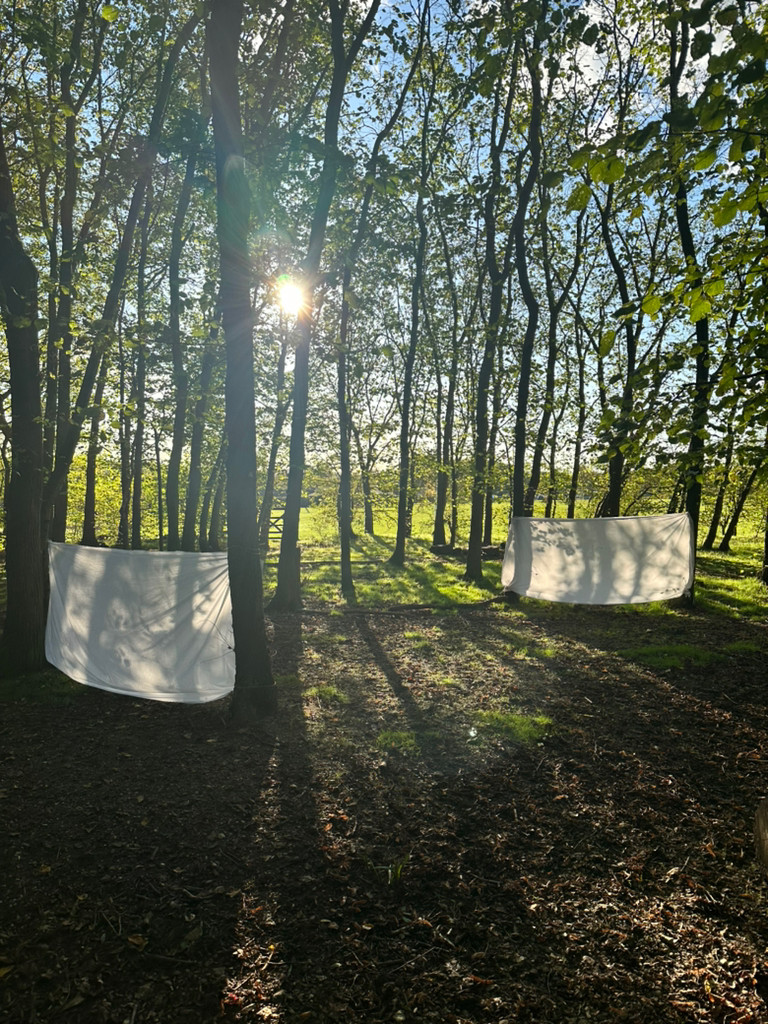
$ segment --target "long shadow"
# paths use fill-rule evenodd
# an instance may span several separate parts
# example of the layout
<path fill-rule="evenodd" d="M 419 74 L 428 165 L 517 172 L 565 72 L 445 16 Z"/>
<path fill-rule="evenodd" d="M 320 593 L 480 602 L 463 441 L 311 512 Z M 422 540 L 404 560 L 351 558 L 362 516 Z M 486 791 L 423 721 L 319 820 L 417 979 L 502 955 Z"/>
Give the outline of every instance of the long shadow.
<path fill-rule="evenodd" d="M 227 701 L 193 707 L 142 701 L 93 690 L 72 706 L 19 705 L 5 710 L 24 734 L 11 744 L 4 770 L 9 799 L 4 802 L 4 837 L 0 859 L 6 886 L 0 920 L 3 954 L 17 966 L 0 991 L 0 1016 L 9 1021 L 50 1020 L 64 1012 L 73 1022 L 156 1018 L 181 1021 L 214 1019 L 233 962 L 234 936 L 241 908 L 244 879 L 253 868 L 251 840 L 273 754 L 275 734 L 267 727 L 247 737 L 227 731 Z"/>

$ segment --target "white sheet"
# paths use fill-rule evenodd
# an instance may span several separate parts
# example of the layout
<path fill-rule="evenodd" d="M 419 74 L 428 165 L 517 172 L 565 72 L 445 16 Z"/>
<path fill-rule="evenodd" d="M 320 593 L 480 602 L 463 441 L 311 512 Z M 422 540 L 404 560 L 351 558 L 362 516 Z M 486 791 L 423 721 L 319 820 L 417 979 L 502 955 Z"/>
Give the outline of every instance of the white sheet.
<path fill-rule="evenodd" d="M 689 591 L 693 581 L 694 553 L 691 523 L 687 513 L 670 515 L 566 520 L 520 517 L 512 518 L 503 563 L 501 580 L 504 590 L 549 601 L 594 604 L 633 604 L 676 598 Z"/>
<path fill-rule="evenodd" d="M 197 703 L 218 699 L 233 690 L 235 670 L 227 562 L 227 554 L 142 552 L 95 548 L 53 543 L 49 545 L 51 590 L 46 635 L 46 659 L 76 681 L 121 694 L 165 701 Z"/>

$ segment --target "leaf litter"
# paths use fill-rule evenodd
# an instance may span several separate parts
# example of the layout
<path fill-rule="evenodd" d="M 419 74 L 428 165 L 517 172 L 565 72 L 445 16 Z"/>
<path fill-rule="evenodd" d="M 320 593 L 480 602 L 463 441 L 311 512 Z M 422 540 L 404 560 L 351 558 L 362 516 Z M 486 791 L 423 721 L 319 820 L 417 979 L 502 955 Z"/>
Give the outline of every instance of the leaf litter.
<path fill-rule="evenodd" d="M 140 702 L 88 689 L 65 703 L 16 702 L 3 707 L 0 866 L 5 888 L 0 913 L 0 1017 L 10 1023 L 59 1021 L 112 1024 L 195 1021 L 347 1022 L 431 1021 L 452 1024 L 610 1022 L 758 1022 L 768 1019 L 768 889 L 753 854 L 752 816 L 766 788 L 765 625 L 725 623 L 689 611 L 659 618 L 652 639 L 715 648 L 744 641 L 729 658 L 673 671 L 645 667 L 616 653 L 647 642 L 648 618 L 604 609 L 558 611 L 533 603 L 522 610 L 490 607 L 439 617 L 428 614 L 329 616 L 318 609 L 274 618 L 274 660 L 280 700 L 278 718 L 246 733 L 228 726 L 227 701 L 195 707 Z"/>

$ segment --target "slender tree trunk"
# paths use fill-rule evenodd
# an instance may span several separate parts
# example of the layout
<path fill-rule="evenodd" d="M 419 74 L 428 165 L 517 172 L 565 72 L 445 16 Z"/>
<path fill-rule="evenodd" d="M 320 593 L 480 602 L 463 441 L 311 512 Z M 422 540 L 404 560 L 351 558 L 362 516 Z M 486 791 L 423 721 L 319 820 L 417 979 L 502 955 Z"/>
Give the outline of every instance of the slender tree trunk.
<path fill-rule="evenodd" d="M 337 364 L 337 396 L 339 427 L 340 451 L 339 519 L 341 591 L 347 601 L 351 603 L 355 601 L 355 590 L 351 565 L 351 536 L 352 532 L 350 436 L 350 429 L 347 399 L 347 385 L 346 362 L 349 341 L 348 332 L 350 311 L 347 297 L 351 282 L 351 269 L 348 264 L 344 270 L 342 308 L 341 315 L 339 348 Z"/>
<path fill-rule="evenodd" d="M 493 501 L 494 491 L 493 482 L 495 467 L 497 442 L 501 412 L 501 387 L 503 371 L 503 346 L 500 337 L 497 347 L 497 366 L 493 384 L 492 414 L 488 445 L 487 484 L 485 500 L 483 542 L 484 546 L 491 546 L 493 542 Z"/>
<path fill-rule="evenodd" d="M 291 395 L 285 396 L 285 364 L 287 352 L 287 337 L 283 335 L 278 359 L 276 389 L 277 394 L 276 407 L 266 474 L 264 491 L 259 516 L 259 527 L 260 549 L 265 552 L 269 549 L 270 522 L 272 517 L 277 459 L 278 457 L 283 427 L 291 401 Z"/>
<path fill-rule="evenodd" d="M 577 336 L 578 378 L 578 416 L 570 485 L 568 495 L 567 518 L 571 519 L 575 518 L 575 509 L 578 492 L 584 431 L 587 411 L 586 398 L 585 365 L 585 354 L 579 343 L 579 336 Z"/>
<path fill-rule="evenodd" d="M 4 321 L 10 374 L 12 434 L 11 445 L 11 479 L 6 494 L 6 559 L 7 607 L 0 656 L 0 668 L 9 673 L 32 671 L 44 666 L 45 600 L 47 550 L 41 532 L 43 450 L 38 333 L 38 277 L 36 268 L 25 249 L 19 232 L 12 181 L 9 168 L 2 124 L 0 119 L 0 312 Z"/>
<path fill-rule="evenodd" d="M 211 331 L 206 350 L 203 355 L 199 384 L 199 396 L 195 405 L 190 442 L 189 470 L 181 546 L 182 551 L 194 551 L 196 546 L 196 528 L 202 483 L 202 472 L 201 465 L 205 420 L 210 395 L 213 372 L 217 359 L 217 353 L 215 348 L 217 327 Z"/>
<path fill-rule="evenodd" d="M 227 477 L 224 464 L 217 474 L 215 491 L 213 495 L 207 541 L 207 550 L 214 552 L 222 551 L 222 512 L 224 505 L 224 499 L 226 491 Z M 226 448 L 224 454 L 226 462 Z"/>
<path fill-rule="evenodd" d="M 217 454 L 209 474 L 203 496 L 200 512 L 198 534 L 199 549 L 202 552 L 211 550 L 210 546 L 209 533 L 212 506 L 217 492 L 217 485 L 226 457 L 226 435 L 221 440 Z"/>
<path fill-rule="evenodd" d="M 140 250 L 137 271 L 137 323 L 138 331 L 135 372 L 133 390 L 133 408 L 136 424 L 134 435 L 132 463 L 133 467 L 133 482 L 131 528 L 131 548 L 135 550 L 141 549 L 144 447 L 146 403 L 146 265 L 149 241 L 149 234 L 152 206 L 151 187 L 147 193 L 144 215 L 141 225 L 140 238 Z"/>
<path fill-rule="evenodd" d="M 690 439 L 685 461 L 686 509 L 691 519 L 695 547 L 698 536 L 704 465 L 705 436 L 708 419 L 711 385 L 709 373 L 710 350 L 709 319 L 706 315 L 695 322 L 696 345 L 695 372 L 690 428 Z M 682 177 L 678 177 L 675 199 L 675 215 L 688 278 L 692 287 L 701 287 L 702 279 L 694 238 L 691 230 L 687 186 Z M 670 31 L 670 72 L 669 76 L 670 110 L 676 112 L 687 107 L 687 98 L 679 95 L 679 86 L 688 57 L 689 25 L 685 20 L 672 23 Z"/>
<path fill-rule="evenodd" d="M 734 445 L 733 422 L 732 414 L 729 418 L 727 440 L 722 465 L 722 477 L 720 481 L 715 499 L 711 521 L 707 535 L 701 547 L 705 551 L 711 551 L 715 543 L 722 516 L 725 495 L 729 484 Z"/>
<path fill-rule="evenodd" d="M 262 715 L 276 711 L 276 694 L 266 636 L 262 599 L 262 582 L 257 529 L 254 381 L 250 287 L 251 271 L 248 237 L 250 218 L 250 197 L 245 174 L 238 80 L 238 63 L 243 7 L 242 0 L 215 0 L 207 27 L 217 190 L 217 230 L 221 267 L 220 301 L 226 348 L 226 388 L 228 562 L 236 665 L 232 716 L 241 722 L 254 713 Z"/>
<path fill-rule="evenodd" d="M 764 461 L 761 457 L 753 468 L 749 476 L 740 491 L 732 514 L 729 520 L 718 548 L 720 552 L 726 553 L 730 552 L 730 544 L 736 533 L 737 527 L 747 499 L 762 465 Z"/>
<path fill-rule="evenodd" d="M 761 582 L 766 585 L 768 585 L 768 506 L 766 506 L 763 554 L 763 562 L 760 575 Z"/>
<path fill-rule="evenodd" d="M 131 502 L 132 467 L 131 416 L 126 385 L 126 361 L 128 356 L 124 348 L 122 324 L 118 326 L 118 356 L 120 367 L 120 385 L 119 438 L 120 462 L 121 498 L 117 536 L 118 547 L 125 548 L 130 547 L 130 537 L 129 522 Z M 130 394 L 134 390 L 131 385 Z"/>
<path fill-rule="evenodd" d="M 171 232 L 171 243 L 169 259 L 169 337 L 172 360 L 174 389 L 174 411 L 171 450 L 166 471 L 166 505 L 168 521 L 168 551 L 178 550 L 180 545 L 179 531 L 180 513 L 180 469 L 185 439 L 189 385 L 188 375 L 185 367 L 180 325 L 181 303 L 181 258 L 184 241 L 183 228 L 192 193 L 197 157 L 197 153 L 193 150 L 187 158 L 185 174 L 180 191 Z"/>
<path fill-rule="evenodd" d="M 288 477 L 276 590 L 269 607 L 285 610 L 298 610 L 301 605 L 298 536 L 305 458 L 305 438 L 309 384 L 309 358 L 313 319 L 312 312 L 313 295 L 317 285 L 329 214 L 335 191 L 340 154 L 338 148 L 339 124 L 347 78 L 361 45 L 370 30 L 381 0 L 373 0 L 347 52 L 344 37 L 344 20 L 347 7 L 336 0 L 329 0 L 331 43 L 333 55 L 333 71 L 326 111 L 324 131 L 324 158 L 319 177 L 317 197 L 311 225 L 307 254 L 303 263 L 306 301 L 298 319 L 298 336 L 294 366 L 294 391 Z"/>
<path fill-rule="evenodd" d="M 153 427 L 154 442 L 156 485 L 157 495 L 158 517 L 158 549 L 162 551 L 165 547 L 164 513 L 163 492 L 164 494 L 162 461 L 161 456 L 160 433 L 157 427 Z"/>
<path fill-rule="evenodd" d="M 485 229 L 485 246 L 484 263 L 490 282 L 489 312 L 485 330 L 483 355 L 478 374 L 475 416 L 475 445 L 467 560 L 465 574 L 465 580 L 479 583 L 483 581 L 482 558 L 482 543 L 484 502 L 487 485 L 488 397 L 502 312 L 504 285 L 511 272 L 510 265 L 512 242 L 511 233 L 507 236 L 500 266 L 497 251 L 497 204 L 502 191 L 501 156 L 505 147 L 510 125 L 512 105 L 517 85 L 519 52 L 523 42 L 519 39 L 515 45 L 508 82 L 500 77 L 495 90 L 489 149 L 490 153 L 491 175 L 488 189 L 484 199 L 483 213 Z M 506 97 L 502 100 L 502 88 L 506 88 Z"/>
<path fill-rule="evenodd" d="M 101 447 L 100 438 L 102 415 L 102 404 L 109 364 L 108 356 L 102 362 L 94 396 L 93 408 L 91 416 L 86 465 L 84 506 L 82 535 L 80 543 L 85 546 L 98 546 L 99 542 L 96 532 L 96 468 L 98 455 Z"/>
<path fill-rule="evenodd" d="M 538 76 L 538 66 L 529 59 L 528 65 L 532 88 L 531 95 L 531 119 L 528 137 L 530 158 L 529 168 L 520 192 L 512 229 L 519 286 L 526 306 L 528 317 L 520 359 L 514 437 L 513 516 L 525 515 L 525 464 L 528 403 L 533 349 L 538 323 L 539 305 L 530 282 L 528 271 L 528 257 L 525 232 L 527 212 L 533 189 L 538 179 L 541 153 L 541 129 L 542 107 L 541 85 Z M 538 44 L 534 43 L 534 53 L 538 53 Z"/>

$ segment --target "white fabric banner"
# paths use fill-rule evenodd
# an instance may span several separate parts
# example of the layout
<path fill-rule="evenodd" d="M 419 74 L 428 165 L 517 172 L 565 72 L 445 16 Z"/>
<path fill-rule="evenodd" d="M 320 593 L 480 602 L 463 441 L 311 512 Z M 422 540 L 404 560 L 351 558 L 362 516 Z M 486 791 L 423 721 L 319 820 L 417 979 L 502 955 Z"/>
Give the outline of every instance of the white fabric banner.
<path fill-rule="evenodd" d="M 46 635 L 46 659 L 76 681 L 121 694 L 165 701 L 199 703 L 223 697 L 233 689 L 235 672 L 227 558 L 225 553 L 140 552 L 51 543 L 49 547 L 50 571 L 50 599 Z"/>
<path fill-rule="evenodd" d="M 501 580 L 504 590 L 549 601 L 607 605 L 641 603 L 677 598 L 691 589 L 694 569 L 694 553 L 691 523 L 687 513 L 667 515 L 572 520 L 520 517 L 512 518 L 503 563 Z"/>

